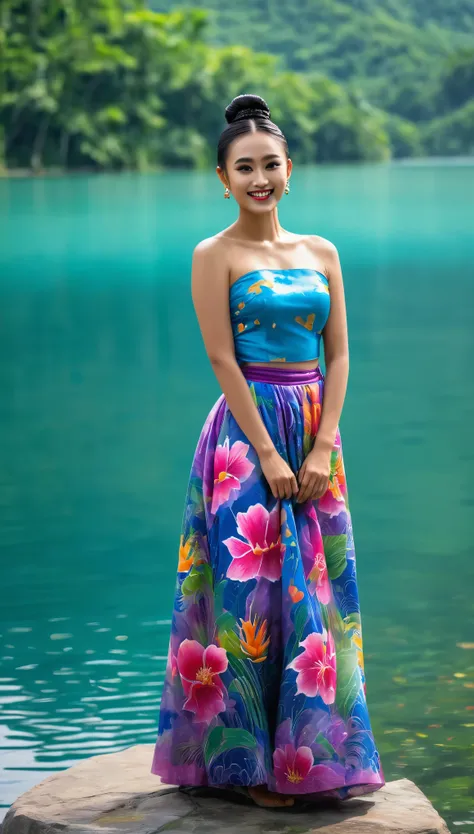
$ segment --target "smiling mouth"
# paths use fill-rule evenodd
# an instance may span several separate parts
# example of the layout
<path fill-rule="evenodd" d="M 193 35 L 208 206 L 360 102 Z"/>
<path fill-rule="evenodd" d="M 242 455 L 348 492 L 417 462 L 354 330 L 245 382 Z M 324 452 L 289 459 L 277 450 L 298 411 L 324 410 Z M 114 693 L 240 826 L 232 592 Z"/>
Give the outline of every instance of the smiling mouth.
<path fill-rule="evenodd" d="M 263 191 L 247 192 L 253 199 L 258 200 L 264 200 L 268 199 L 271 194 L 273 193 L 274 189 L 270 189 Z"/>

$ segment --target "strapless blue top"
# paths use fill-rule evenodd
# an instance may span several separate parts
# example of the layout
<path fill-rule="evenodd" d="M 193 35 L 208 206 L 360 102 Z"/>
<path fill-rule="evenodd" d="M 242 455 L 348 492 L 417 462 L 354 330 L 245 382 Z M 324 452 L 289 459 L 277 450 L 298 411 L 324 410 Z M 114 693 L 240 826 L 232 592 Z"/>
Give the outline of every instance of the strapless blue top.
<path fill-rule="evenodd" d="M 324 274 L 311 268 L 291 268 L 287 269 L 259 269 L 241 275 L 230 287 L 229 302 L 237 363 L 279 361 L 300 362 L 319 358 L 321 333 L 330 313 L 329 281 Z"/>

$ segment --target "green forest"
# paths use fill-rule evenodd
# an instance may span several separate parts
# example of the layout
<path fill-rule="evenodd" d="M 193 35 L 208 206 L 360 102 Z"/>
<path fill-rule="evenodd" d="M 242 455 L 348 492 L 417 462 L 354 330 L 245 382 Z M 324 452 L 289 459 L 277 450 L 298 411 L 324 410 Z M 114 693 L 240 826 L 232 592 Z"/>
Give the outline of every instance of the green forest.
<path fill-rule="evenodd" d="M 294 162 L 381 161 L 401 157 L 474 154 L 474 0 L 353 0 L 349 3 L 332 0 L 241 0 L 238 6 L 223 7 L 221 0 L 188 1 L 186 5 L 133 0 L 2 0 L 0 7 L 0 168 L 6 175 L 11 170 L 147 170 L 168 167 L 204 168 L 216 165 L 216 142 L 224 125 L 224 108 L 234 96 L 248 91 L 265 97 L 274 118 L 286 135 Z"/>

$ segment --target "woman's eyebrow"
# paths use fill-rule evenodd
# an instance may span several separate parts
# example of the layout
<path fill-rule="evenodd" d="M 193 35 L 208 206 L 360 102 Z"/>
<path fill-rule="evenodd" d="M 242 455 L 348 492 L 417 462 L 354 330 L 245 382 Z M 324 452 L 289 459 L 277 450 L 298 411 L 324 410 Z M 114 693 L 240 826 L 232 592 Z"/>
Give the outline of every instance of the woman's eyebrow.
<path fill-rule="evenodd" d="M 240 158 L 236 160 L 234 164 L 237 164 L 241 162 L 253 162 L 254 160 L 253 158 L 249 157 L 240 157 Z M 262 160 L 266 160 L 272 158 L 279 158 L 279 155 L 275 153 L 270 153 L 270 154 L 263 155 Z"/>

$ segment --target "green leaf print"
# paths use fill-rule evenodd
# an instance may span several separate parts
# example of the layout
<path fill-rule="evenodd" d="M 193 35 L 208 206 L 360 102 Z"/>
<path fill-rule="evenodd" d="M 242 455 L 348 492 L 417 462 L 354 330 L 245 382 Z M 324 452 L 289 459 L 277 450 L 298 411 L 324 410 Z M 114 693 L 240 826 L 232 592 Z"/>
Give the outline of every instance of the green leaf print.
<path fill-rule="evenodd" d="M 216 619 L 223 613 L 223 600 L 225 588 L 228 580 L 224 579 L 216 583 L 214 587 L 214 611 Z"/>
<path fill-rule="evenodd" d="M 342 616 L 336 605 L 334 603 L 330 603 L 326 606 L 327 616 L 327 623 L 326 627 L 331 633 L 336 643 L 341 648 L 349 648 L 351 645 L 351 641 L 350 636 L 345 633 L 345 628 Z"/>
<path fill-rule="evenodd" d="M 220 726 L 212 729 L 207 737 L 204 748 L 204 756 L 207 767 L 210 764 L 212 759 L 226 751 L 238 747 L 243 747 L 252 750 L 257 749 L 257 742 L 254 736 L 244 729 L 240 728 L 229 728 Z"/>
<path fill-rule="evenodd" d="M 343 620 L 344 624 L 344 629 L 346 633 L 353 630 L 360 631 L 361 627 L 361 620 L 359 612 L 353 612 L 345 616 Z"/>
<path fill-rule="evenodd" d="M 309 432 L 305 432 L 303 436 L 303 442 L 302 446 L 303 458 L 307 458 L 306 457 L 313 447 L 314 439 Z"/>
<path fill-rule="evenodd" d="M 261 395 L 257 395 L 253 381 L 249 386 L 250 391 L 255 404 L 258 408 L 261 405 L 265 406 L 269 410 L 274 410 L 274 402 L 272 398 L 264 397 Z"/>
<path fill-rule="evenodd" d="M 193 568 L 183 581 L 181 586 L 181 590 L 183 595 L 188 596 L 195 593 L 199 590 L 203 583 L 203 579 L 200 573 L 194 568 Z"/>
<path fill-rule="evenodd" d="M 328 606 L 324 604 L 321 604 L 320 607 L 321 618 L 324 626 L 328 631 L 329 627 Z"/>
<path fill-rule="evenodd" d="M 240 659 L 232 654 L 228 654 L 229 667 L 234 674 L 236 679 L 232 683 L 229 688 L 235 684 L 238 691 L 242 694 L 247 712 L 250 710 L 256 725 L 262 728 L 266 727 L 267 722 L 261 685 L 252 663 L 248 658 Z"/>
<path fill-rule="evenodd" d="M 335 749 L 324 735 L 323 733 L 319 732 L 316 736 L 314 741 L 323 748 L 329 753 L 331 757 L 337 759 L 338 757 Z"/>
<path fill-rule="evenodd" d="M 295 633 L 291 633 L 286 643 L 285 648 L 285 656 L 287 656 L 289 660 L 288 662 L 292 660 L 297 652 L 296 650 L 298 647 L 298 643 L 296 639 Z"/>
<path fill-rule="evenodd" d="M 184 580 L 181 586 L 181 591 L 184 596 L 188 596 L 200 592 L 204 592 L 210 588 L 212 588 L 213 580 L 212 570 L 209 564 L 203 563 L 198 566 L 194 566 Z"/>
<path fill-rule="evenodd" d="M 339 454 L 339 449 L 333 449 L 331 453 L 330 460 L 330 476 L 334 476 L 336 470 L 336 466 Z"/>
<path fill-rule="evenodd" d="M 308 612 L 307 607 L 303 602 L 298 603 L 294 618 L 294 625 L 296 640 L 297 646 L 301 640 L 302 634 L 308 618 Z"/>
<path fill-rule="evenodd" d="M 261 395 L 257 395 L 257 405 L 261 405 L 265 406 L 268 410 L 270 410 L 274 409 L 274 405 L 273 401 L 269 398 L 266 398 Z"/>
<path fill-rule="evenodd" d="M 238 658 L 245 658 L 246 656 L 242 649 L 239 638 L 236 632 L 236 621 L 233 615 L 225 610 L 217 619 L 216 622 L 219 644 L 223 648 L 229 653 Z"/>
<path fill-rule="evenodd" d="M 258 407 L 257 397 L 254 383 L 252 382 L 249 386 L 250 391 L 255 404 Z"/>
<path fill-rule="evenodd" d="M 210 565 L 206 562 L 199 565 L 199 570 L 202 574 L 204 578 L 206 584 L 209 588 L 213 588 L 214 579 L 212 569 Z"/>
<path fill-rule="evenodd" d="M 240 696 L 246 713 L 249 726 L 253 731 L 257 730 L 259 723 L 259 716 L 254 704 L 252 691 L 248 684 L 244 679 L 240 680 L 236 678 L 231 683 L 228 688 L 229 693 L 237 692 Z"/>
<path fill-rule="evenodd" d="M 324 550 L 329 579 L 333 580 L 339 577 L 345 570 L 347 563 L 346 549 L 347 549 L 347 534 L 341 534 L 337 535 L 323 535 L 323 540 Z"/>
<path fill-rule="evenodd" d="M 360 669 L 357 662 L 357 655 L 356 648 L 353 644 L 347 648 L 336 648 L 337 685 L 336 694 L 336 705 L 340 714 L 344 719 L 348 718 L 354 705 L 356 699 L 361 687 L 361 682 Z"/>
<path fill-rule="evenodd" d="M 203 488 L 203 482 L 201 478 L 197 477 L 191 477 L 189 484 L 189 501 L 192 505 L 193 511 L 193 515 L 197 517 L 204 517 L 204 511 Z"/>

